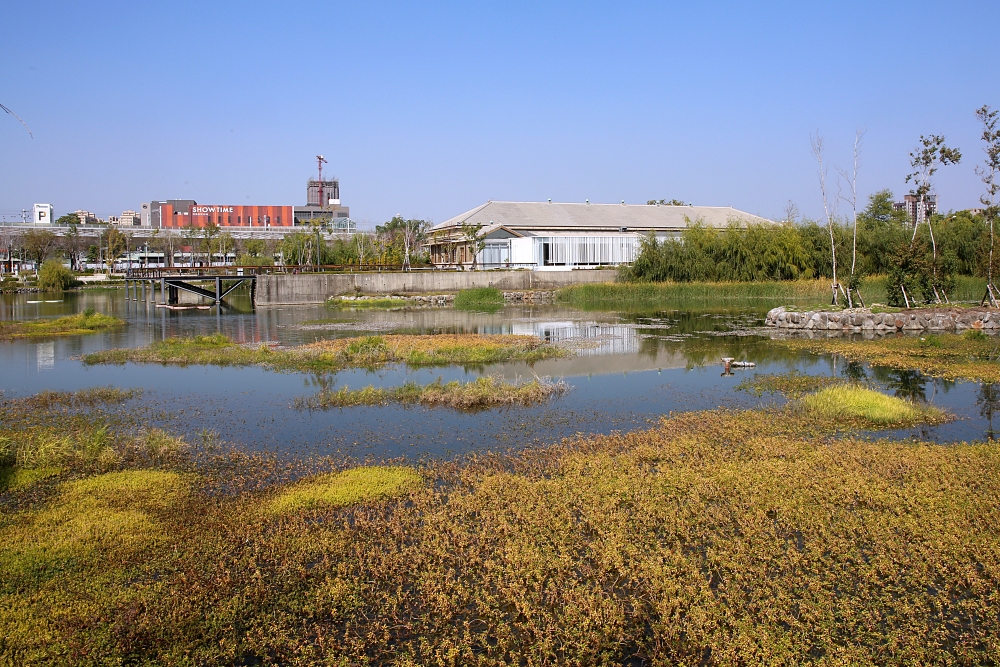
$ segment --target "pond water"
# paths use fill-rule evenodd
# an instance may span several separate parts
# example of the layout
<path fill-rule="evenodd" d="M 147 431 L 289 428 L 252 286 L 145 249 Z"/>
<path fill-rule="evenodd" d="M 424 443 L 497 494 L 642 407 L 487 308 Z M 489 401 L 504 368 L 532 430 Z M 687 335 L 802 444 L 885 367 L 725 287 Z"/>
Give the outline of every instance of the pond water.
<path fill-rule="evenodd" d="M 207 430 L 225 442 L 289 455 L 336 454 L 373 458 L 443 456 L 551 442 L 576 433 L 602 433 L 643 427 L 671 412 L 721 407 L 751 407 L 781 403 L 781 397 L 759 397 L 734 389 L 744 379 L 759 373 L 797 372 L 867 378 L 890 393 L 930 402 L 959 417 L 949 424 L 892 432 L 893 437 L 917 437 L 942 443 L 987 438 L 994 406 L 1000 409 L 1000 393 L 976 383 L 935 380 L 916 373 L 849 364 L 836 357 L 789 351 L 769 344 L 767 337 L 751 333 L 774 303 L 716 304 L 696 310 L 663 308 L 654 312 L 593 312 L 558 306 L 508 306 L 496 313 L 465 312 L 447 308 L 411 308 L 399 310 L 331 310 L 321 305 L 253 309 L 245 294 L 229 298 L 231 308 L 176 311 L 126 302 L 124 290 L 93 290 L 52 296 L 32 294 L 0 295 L 0 320 L 61 316 L 90 308 L 127 319 L 125 329 L 89 335 L 0 342 L 0 390 L 7 399 L 47 390 L 72 390 L 105 385 L 145 389 L 139 404 L 153 421 L 194 439 Z M 161 338 L 220 332 L 243 342 L 277 341 L 284 345 L 297 345 L 319 339 L 380 333 L 530 333 L 575 348 L 570 358 L 469 368 L 456 367 L 415 370 L 396 366 L 375 371 L 353 370 L 331 374 L 279 373 L 258 368 L 166 367 L 156 365 L 84 366 L 78 357 L 107 347 L 144 346 Z M 325 388 L 399 385 L 406 381 L 469 380 L 484 374 L 500 374 L 507 378 L 562 377 L 571 391 L 538 407 L 497 409 L 471 413 L 419 406 L 361 407 L 311 411 L 295 409 L 292 404 Z M 723 375 L 722 356 L 756 361 L 757 367 Z"/>

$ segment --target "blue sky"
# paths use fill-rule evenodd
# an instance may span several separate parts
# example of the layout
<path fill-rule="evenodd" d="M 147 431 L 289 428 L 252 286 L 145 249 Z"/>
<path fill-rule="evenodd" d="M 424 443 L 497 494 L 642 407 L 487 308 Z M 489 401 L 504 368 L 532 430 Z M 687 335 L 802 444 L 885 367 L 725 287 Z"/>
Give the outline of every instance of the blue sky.
<path fill-rule="evenodd" d="M 886 187 L 903 194 L 909 153 L 921 134 L 942 133 L 966 154 L 962 165 L 941 169 L 935 183 L 945 209 L 975 206 L 982 187 L 972 170 L 982 155 L 974 110 L 984 104 L 1000 107 L 995 28 L 1000 21 L 1000 2 L 679 3 L 402 2 L 178 2 L 8 2 L 0 4 L 0 99 L 32 127 L 33 140 L 11 116 L 0 115 L 0 213 L 8 214 L 39 201 L 54 204 L 57 215 L 82 207 L 105 217 L 150 199 L 187 198 L 214 204 L 300 204 L 318 152 L 326 156 L 354 218 L 374 225 L 397 214 L 441 221 L 490 199 L 644 203 L 648 198 L 676 198 L 704 205 L 725 205 L 776 218 L 793 199 L 803 214 L 818 217 L 822 210 L 808 138 L 818 130 L 825 137 L 830 161 L 847 167 L 855 127 L 867 127 L 860 179 L 861 195 Z"/>

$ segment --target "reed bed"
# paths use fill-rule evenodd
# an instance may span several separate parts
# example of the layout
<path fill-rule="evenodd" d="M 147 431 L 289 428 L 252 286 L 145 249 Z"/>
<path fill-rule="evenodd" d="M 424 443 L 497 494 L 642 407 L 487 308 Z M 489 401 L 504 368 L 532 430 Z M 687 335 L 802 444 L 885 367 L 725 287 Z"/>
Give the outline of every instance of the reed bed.
<path fill-rule="evenodd" d="M 223 475 L 171 467 L 117 470 L 77 479 L 48 479 L 43 493 L 8 490 L 0 507 L 0 663 L 11 664 L 99 665 L 367 664 L 371 665 L 640 664 L 995 664 L 1000 658 L 996 593 L 1000 579 L 1000 453 L 993 445 L 957 444 L 950 446 L 836 436 L 838 420 L 803 409 L 683 413 L 644 431 L 569 439 L 558 445 L 420 467 L 379 466 L 234 491 L 230 480 L 260 476 L 233 457 Z"/>
<path fill-rule="evenodd" d="M 813 305 L 817 308 L 828 307 L 832 299 L 830 279 L 756 282 L 643 282 L 603 283 L 571 286 L 557 291 L 556 301 L 584 309 L 621 308 L 630 309 L 664 307 L 727 305 Z M 967 276 L 957 276 L 955 289 L 948 295 L 952 301 L 979 302 L 985 292 L 985 279 Z M 872 276 L 865 279 L 860 289 L 865 304 L 886 303 L 888 279 L 884 276 Z"/>
<path fill-rule="evenodd" d="M 7 340 L 17 338 L 36 337 L 58 335 L 78 335 L 94 333 L 103 330 L 125 325 L 125 320 L 95 312 L 89 309 L 84 312 L 53 319 L 41 319 L 25 321 L 0 321 L 0 340 Z"/>
<path fill-rule="evenodd" d="M 410 304 L 406 299 L 386 297 L 388 298 L 382 298 L 348 299 L 337 297 L 332 297 L 326 301 L 327 308 L 347 309 L 351 308 L 358 309 L 386 309 L 401 308 Z"/>
<path fill-rule="evenodd" d="M 500 310 L 504 304 L 504 299 L 503 294 L 499 289 L 491 287 L 484 288 L 476 288 L 459 291 L 455 297 L 454 304 L 455 309 L 466 310 L 496 312 Z"/>
<path fill-rule="evenodd" d="M 458 410 L 472 411 L 502 406 L 526 406 L 540 403 L 569 391 L 569 386 L 563 381 L 552 382 L 546 378 L 538 378 L 525 382 L 509 382 L 498 376 L 483 376 L 469 382 L 452 381 L 444 384 L 441 379 L 425 385 L 408 382 L 400 387 L 388 388 L 377 388 L 370 386 L 357 390 L 352 390 L 347 386 L 334 390 L 324 390 L 312 397 L 297 402 L 296 407 L 310 409 L 324 409 L 365 405 L 382 405 L 390 403 L 419 404 L 448 407 Z"/>
<path fill-rule="evenodd" d="M 452 365 L 478 366 L 508 361 L 523 361 L 531 363 L 539 360 L 568 354 L 564 349 L 544 342 L 536 337 L 514 335 L 437 334 L 433 335 L 403 335 L 369 336 L 319 341 L 291 349 L 273 349 L 265 345 L 254 346 L 240 344 L 222 335 L 175 338 L 156 342 L 146 348 L 122 348 L 100 351 L 85 356 L 83 360 L 88 364 L 156 363 L 170 365 L 262 366 L 277 370 L 325 372 L 355 367 L 374 368 L 393 363 L 403 363 L 413 367 Z"/>

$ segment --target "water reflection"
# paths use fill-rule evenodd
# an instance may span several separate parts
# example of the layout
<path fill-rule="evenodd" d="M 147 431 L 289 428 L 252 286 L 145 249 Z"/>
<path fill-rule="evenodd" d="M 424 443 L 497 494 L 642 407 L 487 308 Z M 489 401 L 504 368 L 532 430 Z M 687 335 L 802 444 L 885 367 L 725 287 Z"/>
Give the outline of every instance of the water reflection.
<path fill-rule="evenodd" d="M 784 400 L 779 397 L 758 398 L 732 390 L 746 376 L 758 373 L 798 372 L 840 376 L 877 385 L 895 395 L 933 403 L 962 417 L 954 423 L 896 434 L 948 441 L 993 437 L 992 419 L 1000 390 L 971 383 L 949 383 L 912 372 L 876 368 L 774 346 L 764 337 L 742 334 L 761 323 L 769 304 L 755 306 L 670 309 L 632 313 L 578 310 L 559 305 L 517 305 L 489 314 L 438 308 L 393 310 L 328 310 L 322 305 L 250 309 L 248 295 L 231 294 L 232 308 L 173 312 L 142 302 L 125 303 L 123 289 L 67 293 L 61 303 L 18 295 L 0 296 L 0 319 L 55 317 L 91 308 L 128 319 L 127 328 L 92 335 L 0 343 L 0 389 L 21 396 L 45 389 L 77 389 L 98 385 L 146 388 L 142 401 L 152 409 L 170 411 L 163 423 L 194 438 L 203 428 L 218 432 L 223 439 L 285 452 L 330 451 L 416 456 L 548 442 L 577 433 L 644 427 L 667 412 L 722 407 L 747 407 Z M 570 358 L 469 368 L 355 370 L 323 375 L 281 374 L 254 368 L 127 366 L 84 367 L 76 358 L 102 348 L 145 345 L 164 338 L 218 332 L 242 342 L 277 341 L 285 345 L 298 345 L 319 339 L 380 333 L 495 333 L 531 334 L 575 349 Z M 534 375 L 566 378 L 573 389 L 566 396 L 545 405 L 468 415 L 450 411 L 398 406 L 307 412 L 292 411 L 291 404 L 324 388 L 398 385 L 406 381 L 467 380 L 486 373 L 526 379 Z M 756 362 L 755 370 L 734 369 L 730 376 L 720 375 L 723 357 Z"/>

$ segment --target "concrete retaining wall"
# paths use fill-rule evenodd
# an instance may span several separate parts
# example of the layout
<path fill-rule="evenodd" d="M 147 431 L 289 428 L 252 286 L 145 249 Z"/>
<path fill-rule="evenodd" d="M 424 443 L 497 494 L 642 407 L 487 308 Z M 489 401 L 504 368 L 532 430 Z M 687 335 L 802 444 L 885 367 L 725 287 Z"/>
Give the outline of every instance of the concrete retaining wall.
<path fill-rule="evenodd" d="M 503 291 L 517 291 L 541 289 L 551 290 L 571 285 L 615 281 L 617 272 L 612 270 L 526 271 L 493 271 L 433 272 L 429 271 L 342 274 L 260 275 L 257 279 L 255 304 L 260 306 L 321 303 L 331 296 L 357 293 L 372 294 L 395 294 L 452 292 L 479 287 L 495 287 Z"/>
<path fill-rule="evenodd" d="M 969 329 L 979 329 L 991 333 L 997 333 L 1000 328 L 1000 313 L 983 309 L 922 309 L 906 310 L 896 313 L 873 313 L 867 309 L 858 309 L 835 312 L 814 311 L 802 312 L 788 311 L 782 306 L 768 312 L 764 325 L 793 330 L 859 333 L 868 332 L 880 334 L 902 331 L 963 331 Z"/>

